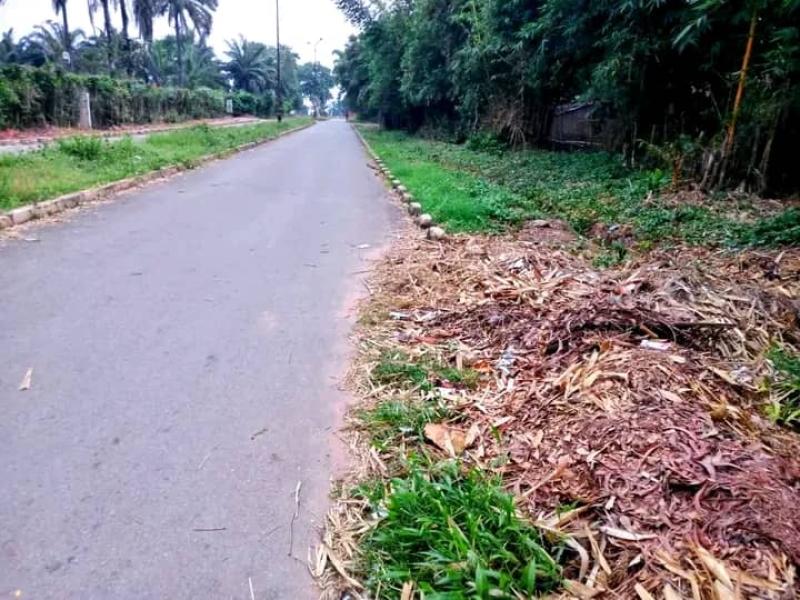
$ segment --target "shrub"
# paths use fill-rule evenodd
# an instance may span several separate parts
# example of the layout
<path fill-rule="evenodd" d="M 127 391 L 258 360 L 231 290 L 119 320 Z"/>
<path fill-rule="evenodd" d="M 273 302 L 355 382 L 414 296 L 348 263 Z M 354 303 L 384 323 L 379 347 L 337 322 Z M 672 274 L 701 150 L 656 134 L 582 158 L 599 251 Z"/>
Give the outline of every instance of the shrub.
<path fill-rule="evenodd" d="M 186 89 L 151 86 L 135 80 L 117 79 L 106 76 L 73 74 L 49 67 L 39 68 L 14 65 L 0 68 L 0 126 L 21 128 L 45 125 L 72 126 L 77 124 L 79 116 L 79 92 L 87 89 L 91 98 L 94 127 L 103 128 L 125 124 L 183 120 L 224 116 L 226 92 L 208 88 Z"/>
<path fill-rule="evenodd" d="M 397 596 L 405 583 L 412 580 L 425 597 L 464 600 L 476 598 L 530 598 L 539 593 L 553 590 L 561 581 L 561 569 L 550 553 L 558 550 L 546 542 L 540 531 L 518 516 L 512 496 L 501 489 L 499 482 L 476 472 L 462 474 L 455 464 L 429 470 L 413 465 L 408 477 L 393 480 L 390 494 L 384 499 L 386 516 L 364 539 L 362 550 L 368 585 L 371 590 L 381 589 L 388 595 Z"/>
<path fill-rule="evenodd" d="M 97 160 L 102 154 L 104 142 L 98 138 L 89 136 L 77 136 L 58 140 L 57 145 L 59 151 L 70 156 L 83 160 Z"/>

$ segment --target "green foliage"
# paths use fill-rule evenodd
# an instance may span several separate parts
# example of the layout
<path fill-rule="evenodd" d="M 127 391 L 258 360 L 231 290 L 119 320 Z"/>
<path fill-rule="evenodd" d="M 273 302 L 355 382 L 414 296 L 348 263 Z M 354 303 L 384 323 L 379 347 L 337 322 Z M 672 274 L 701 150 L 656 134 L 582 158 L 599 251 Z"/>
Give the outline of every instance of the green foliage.
<path fill-rule="evenodd" d="M 204 156 L 236 147 L 248 142 L 273 138 L 281 132 L 309 121 L 308 119 L 287 119 L 281 125 L 274 122 L 242 127 L 217 128 L 204 126 L 151 135 L 145 140 L 135 143 L 129 138 L 115 142 L 101 142 L 94 138 L 82 138 L 63 141 L 41 151 L 22 154 L 0 156 L 0 208 L 6 210 L 23 204 L 44 200 L 68 193 L 138 175 L 172 165 L 191 165 Z"/>
<path fill-rule="evenodd" d="M 103 150 L 104 143 L 100 138 L 89 136 L 78 136 L 75 137 L 58 140 L 57 147 L 60 152 L 69 156 L 88 161 L 98 160 Z"/>
<path fill-rule="evenodd" d="M 384 498 L 386 516 L 364 539 L 361 546 L 363 569 L 369 589 L 374 593 L 379 587 L 387 597 L 398 597 L 404 583 L 412 580 L 427 599 L 455 600 L 528 597 L 555 589 L 561 580 L 561 569 L 550 553 L 556 551 L 546 543 L 541 532 L 518 516 L 511 496 L 502 490 L 498 480 L 489 479 L 477 472 L 462 474 L 454 463 L 430 468 L 412 464 L 406 477 L 392 480 L 390 493 Z M 376 500 L 381 488 L 374 487 L 370 490 L 372 502 Z"/>
<path fill-rule="evenodd" d="M 440 422 L 451 419 L 454 415 L 452 410 L 448 409 L 441 401 L 420 401 L 388 400 L 382 402 L 375 407 L 369 410 L 360 411 L 357 416 L 370 434 L 372 443 L 376 447 L 381 450 L 385 450 L 402 440 L 410 439 L 420 443 L 424 442 L 424 429 L 427 424 Z"/>
<path fill-rule="evenodd" d="M 607 0 L 582 4 L 573 0 L 408 0 L 386 4 L 339 0 L 338 5 L 363 28 L 339 56 L 335 69 L 349 109 L 393 128 L 432 128 L 464 138 L 485 129 L 515 145 L 549 143 L 554 107 L 577 101 L 594 103 L 593 117 L 579 123 L 578 142 L 585 136 L 611 150 L 624 150 L 628 161 L 643 158 L 642 146 L 664 163 L 675 181 L 693 177 L 710 185 L 723 180 L 734 187 L 744 181 L 751 189 L 764 190 L 771 180 L 785 185 L 799 182 L 788 161 L 800 124 L 800 31 L 797 2 L 780 0 L 740 3 L 717 0 L 682 2 Z M 757 36 L 734 146 L 723 158 L 720 147 L 730 121 L 749 25 L 756 10 Z"/>
<path fill-rule="evenodd" d="M 331 70 L 324 66 L 317 63 L 306 63 L 301 65 L 298 70 L 298 77 L 301 91 L 305 97 L 309 98 L 314 108 L 318 114 L 324 114 L 326 105 L 331 98 L 331 88 L 336 84 Z"/>
<path fill-rule="evenodd" d="M 0 127 L 22 128 L 46 125 L 75 126 L 79 118 L 78 95 L 81 89 L 89 90 L 92 101 L 94 126 L 102 128 L 129 123 L 145 123 L 163 121 L 175 121 L 224 116 L 225 92 L 201 87 L 193 90 L 164 87 L 157 88 L 132 80 L 121 80 L 103 76 L 90 76 L 76 75 L 53 69 L 8 66 L 0 68 Z"/>
<path fill-rule="evenodd" d="M 749 223 L 735 222 L 729 214 L 730 205 L 712 201 L 702 205 L 668 203 L 658 196 L 670 178 L 661 170 L 647 171 L 627 169 L 615 156 L 601 152 L 566 153 L 541 150 L 503 151 L 494 146 L 488 150 L 474 150 L 474 144 L 458 145 L 421 139 L 404 134 L 364 128 L 363 133 L 373 147 L 433 217 L 455 231 L 494 231 L 535 218 L 557 218 L 566 221 L 580 234 L 587 234 L 594 224 L 629 228 L 634 240 L 649 245 L 683 241 L 693 244 L 718 245 L 796 245 L 800 236 L 800 209 L 789 208 L 776 216 Z M 612 266 L 626 259 L 624 245 L 611 243 L 597 259 L 598 266 Z"/>
<path fill-rule="evenodd" d="M 429 391 L 438 380 L 442 380 L 471 389 L 477 387 L 479 376 L 478 372 L 469 368 L 460 370 L 429 359 L 419 359 L 413 362 L 410 357 L 404 353 L 395 351 L 383 353 L 379 362 L 372 371 L 372 378 L 377 384 L 386 385 L 392 385 L 402 388 L 419 388 Z"/>
<path fill-rule="evenodd" d="M 769 416 L 775 421 L 789 426 L 800 427 L 800 354 L 775 346 L 768 351 L 767 358 L 772 362 L 775 372 L 774 379 L 768 383 L 768 387 L 777 393 L 777 398 L 767 409 Z"/>
<path fill-rule="evenodd" d="M 743 245 L 758 246 L 800 246 L 800 208 L 789 208 L 774 216 L 761 219 L 752 226 L 740 229 L 735 241 Z"/>

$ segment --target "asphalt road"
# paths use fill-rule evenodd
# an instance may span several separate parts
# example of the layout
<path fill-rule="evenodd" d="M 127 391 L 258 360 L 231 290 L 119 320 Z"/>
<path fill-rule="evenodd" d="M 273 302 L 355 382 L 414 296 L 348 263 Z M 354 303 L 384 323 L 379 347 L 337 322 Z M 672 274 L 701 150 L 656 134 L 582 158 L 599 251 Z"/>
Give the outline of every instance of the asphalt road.
<path fill-rule="evenodd" d="M 187 174 L 76 213 L 65 222 L 23 229 L 21 239 L 0 241 L 0 598 L 59 599 L 250 599 L 250 582 L 257 600 L 315 598 L 305 561 L 325 511 L 332 462 L 334 426 L 347 398 L 337 387 L 346 363 L 353 302 L 373 250 L 385 243 L 396 215 L 349 125 L 333 120 Z M 290 532 L 298 481 L 302 483 L 290 557 Z M 31 390 L 17 390 L 28 368 L 33 368 Z"/>

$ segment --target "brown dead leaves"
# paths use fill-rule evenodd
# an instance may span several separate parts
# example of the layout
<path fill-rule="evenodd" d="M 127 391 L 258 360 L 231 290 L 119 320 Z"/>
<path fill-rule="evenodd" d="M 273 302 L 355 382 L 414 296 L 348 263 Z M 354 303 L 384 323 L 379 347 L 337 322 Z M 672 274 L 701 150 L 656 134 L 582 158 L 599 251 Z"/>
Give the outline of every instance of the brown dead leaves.
<path fill-rule="evenodd" d="M 625 598 L 789 598 L 797 592 L 795 572 L 800 556 L 800 442 L 797 435 L 774 426 L 760 415 L 765 396 L 758 386 L 767 371 L 762 351 L 775 339 L 799 346 L 800 251 L 731 254 L 691 248 L 655 252 L 617 271 L 596 271 L 584 260 L 548 243 L 569 241 L 565 236 L 537 236 L 538 227 L 526 228 L 517 238 L 457 237 L 442 245 L 406 239 L 385 262 L 371 285 L 375 291 L 368 310 L 375 314 L 401 310 L 410 318 L 375 320 L 364 333 L 372 345 L 411 352 L 433 352 L 461 368 L 465 357 L 483 376 L 483 385 L 459 401 L 462 421 L 471 424 L 469 431 L 447 424 L 429 424 L 425 438 L 449 456 L 463 456 L 481 467 L 498 471 L 532 516 L 566 537 L 576 559 L 567 572 L 572 597 L 592 597 L 609 592 Z M 568 519 L 553 518 L 566 503 L 582 506 Z"/>

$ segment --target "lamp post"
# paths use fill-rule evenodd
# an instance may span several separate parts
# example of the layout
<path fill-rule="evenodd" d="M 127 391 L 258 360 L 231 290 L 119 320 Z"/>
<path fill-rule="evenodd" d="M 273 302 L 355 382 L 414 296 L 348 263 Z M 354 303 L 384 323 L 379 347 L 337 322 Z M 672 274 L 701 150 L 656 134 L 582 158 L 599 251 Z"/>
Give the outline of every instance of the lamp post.
<path fill-rule="evenodd" d="M 277 107 L 276 114 L 278 122 L 281 123 L 283 118 L 283 96 L 281 76 L 281 56 L 280 33 L 280 19 L 279 0 L 276 0 L 276 30 L 277 52 L 277 67 L 276 71 L 277 79 L 277 84 L 276 97 Z"/>

